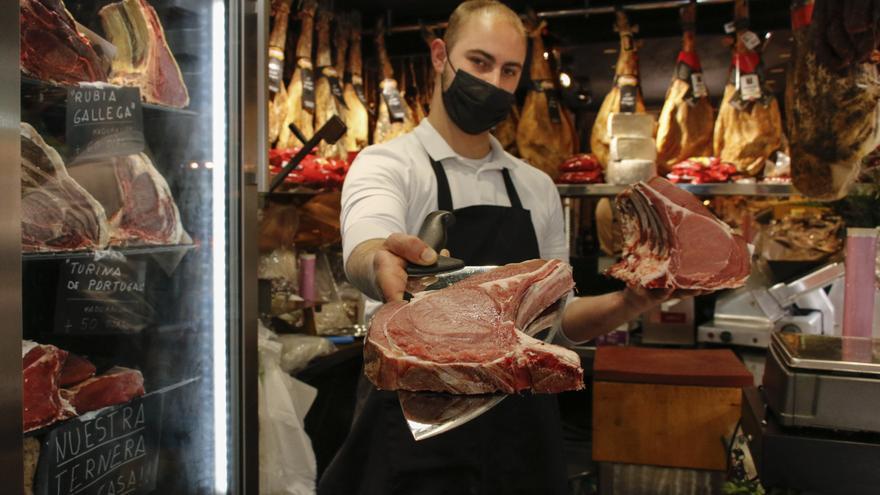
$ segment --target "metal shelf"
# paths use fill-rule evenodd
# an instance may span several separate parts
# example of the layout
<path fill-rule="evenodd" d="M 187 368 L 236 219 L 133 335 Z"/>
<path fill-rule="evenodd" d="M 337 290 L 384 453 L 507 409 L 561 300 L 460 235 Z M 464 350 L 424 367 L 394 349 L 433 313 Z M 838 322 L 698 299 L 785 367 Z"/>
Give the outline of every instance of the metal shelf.
<path fill-rule="evenodd" d="M 114 247 L 104 250 L 57 251 L 35 252 L 24 252 L 21 256 L 23 262 L 36 261 L 78 259 L 110 258 L 121 255 L 125 257 L 134 256 L 160 255 L 170 253 L 185 253 L 199 246 L 195 244 L 182 244 L 178 245 L 153 245 L 122 247 Z"/>
<path fill-rule="evenodd" d="M 699 196 L 730 195 L 755 196 L 789 196 L 797 194 L 791 184 L 762 183 L 717 183 L 715 184 L 677 184 L 681 188 Z M 628 186 L 607 184 L 558 184 L 557 189 L 562 197 L 592 197 L 615 196 L 624 190 Z"/>

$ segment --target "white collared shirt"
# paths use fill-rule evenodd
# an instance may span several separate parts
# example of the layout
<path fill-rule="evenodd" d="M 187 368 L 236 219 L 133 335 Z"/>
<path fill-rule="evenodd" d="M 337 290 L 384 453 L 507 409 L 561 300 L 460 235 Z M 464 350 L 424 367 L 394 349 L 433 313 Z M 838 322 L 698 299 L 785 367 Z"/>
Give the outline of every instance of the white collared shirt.
<path fill-rule="evenodd" d="M 430 162 L 431 158 L 443 164 L 449 184 L 454 209 L 477 205 L 511 206 L 500 170 L 507 167 L 524 208 L 529 210 L 535 230 L 541 258 L 569 261 L 569 251 L 565 236 L 561 201 L 556 188 L 549 176 L 506 152 L 495 138 L 490 136 L 491 151 L 488 160 L 477 166 L 482 160 L 467 160 L 457 154 L 425 118 L 414 131 L 382 144 L 369 146 L 358 154 L 345 180 L 342 193 L 341 228 L 345 263 L 355 247 L 366 240 L 384 238 L 393 233 L 416 234 L 426 216 L 438 208 L 436 179 Z"/>

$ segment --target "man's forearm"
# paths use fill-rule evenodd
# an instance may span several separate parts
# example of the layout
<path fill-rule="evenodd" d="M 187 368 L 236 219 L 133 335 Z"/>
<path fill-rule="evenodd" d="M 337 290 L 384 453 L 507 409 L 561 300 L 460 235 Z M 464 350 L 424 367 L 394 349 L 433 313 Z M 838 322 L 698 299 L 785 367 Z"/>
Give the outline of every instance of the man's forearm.
<path fill-rule="evenodd" d="M 376 284 L 373 262 L 375 254 L 383 245 L 385 239 L 372 239 L 363 242 L 357 245 L 350 255 L 345 266 L 347 276 L 350 282 L 358 289 L 372 299 L 379 300 L 383 299 L 381 292 Z"/>
<path fill-rule="evenodd" d="M 587 341 L 602 335 L 635 318 L 652 306 L 655 302 L 637 295 L 626 289 L 621 291 L 595 296 L 577 298 L 566 306 L 562 326 L 565 336 L 570 340 L 576 342 Z"/>

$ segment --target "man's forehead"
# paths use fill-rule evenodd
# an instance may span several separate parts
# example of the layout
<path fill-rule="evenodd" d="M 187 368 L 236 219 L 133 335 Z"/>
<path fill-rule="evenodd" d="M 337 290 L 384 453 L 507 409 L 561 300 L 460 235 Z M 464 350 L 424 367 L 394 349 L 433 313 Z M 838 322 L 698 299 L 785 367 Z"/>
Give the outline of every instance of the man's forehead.
<path fill-rule="evenodd" d="M 526 40 L 521 31 L 511 24 L 510 20 L 498 15 L 483 14 L 473 16 L 462 25 L 453 49 L 463 53 L 474 50 L 478 50 L 489 54 L 499 62 L 503 63 L 510 62 L 522 63 L 525 55 Z"/>

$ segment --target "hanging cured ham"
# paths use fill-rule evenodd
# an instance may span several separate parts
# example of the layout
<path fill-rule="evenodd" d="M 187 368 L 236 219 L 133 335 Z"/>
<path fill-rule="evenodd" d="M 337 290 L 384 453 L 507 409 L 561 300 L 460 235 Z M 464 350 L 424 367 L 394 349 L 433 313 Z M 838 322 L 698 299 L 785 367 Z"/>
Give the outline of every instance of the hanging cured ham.
<path fill-rule="evenodd" d="M 763 76 L 760 57 L 760 39 L 748 29 L 748 0 L 735 0 L 735 17 L 736 33 L 733 48 L 733 60 L 729 80 L 725 88 L 714 131 L 713 144 L 714 152 L 722 161 L 734 164 L 739 172 L 751 176 L 759 175 L 763 171 L 767 158 L 783 146 L 782 123 L 778 102 L 773 94 L 763 86 Z"/>
<path fill-rule="evenodd" d="M 344 100 L 347 108 L 344 114 L 344 120 L 348 129 L 343 139 L 348 152 L 356 152 L 366 147 L 369 137 L 369 118 L 364 90 L 362 75 L 361 40 L 361 23 L 359 14 L 353 13 L 348 20 L 350 28 L 350 43 L 348 53 L 348 74 L 345 79 Z"/>
<path fill-rule="evenodd" d="M 423 119 L 427 116 L 422 101 L 423 101 L 422 90 L 427 83 L 421 85 L 416 73 L 414 60 L 409 59 L 406 65 L 409 75 L 410 87 L 408 88 L 410 107 L 412 107 L 414 124 L 418 124 Z"/>
<path fill-rule="evenodd" d="M 276 147 L 282 149 L 304 145 L 287 127 L 292 123 L 303 133 L 307 140 L 314 132 L 315 101 L 314 96 L 314 74 L 311 60 L 314 20 L 317 5 L 315 0 L 305 0 L 299 13 L 301 20 L 301 30 L 296 49 L 296 65 L 290 82 L 287 88 L 287 111 L 280 129 L 278 141 Z"/>
<path fill-rule="evenodd" d="M 518 150 L 516 137 L 520 119 L 520 111 L 517 105 L 514 103 L 507 118 L 495 127 L 492 133 L 506 151 L 517 156 Z"/>
<path fill-rule="evenodd" d="M 532 85 L 526 97 L 516 132 L 516 142 L 520 157 L 532 165 L 548 174 L 554 180 L 559 174 L 558 167 L 577 150 L 577 138 L 571 118 L 562 106 L 555 88 L 555 79 L 548 62 L 544 57 L 545 50 L 542 35 L 546 22 L 539 22 L 532 13 L 527 21 L 529 34 L 532 42 L 530 76 Z"/>
<path fill-rule="evenodd" d="M 660 113 L 657 135 L 657 164 L 659 173 L 664 176 L 677 164 L 692 157 L 712 155 L 713 130 L 715 117 L 703 77 L 699 58 L 695 50 L 695 37 L 694 28 L 696 9 L 695 2 L 681 8 L 681 19 L 684 32 L 682 47 L 677 60 L 676 71 L 666 95 L 664 105 Z"/>
<path fill-rule="evenodd" d="M 316 106 L 315 111 L 315 128 L 320 129 L 332 116 L 342 116 L 342 93 L 339 84 L 339 78 L 331 59 L 330 34 L 330 25 L 333 15 L 328 11 L 320 11 L 317 17 L 317 29 L 318 37 L 316 62 L 319 74 L 316 82 L 315 89 Z M 347 153 L 343 142 L 340 140 L 333 144 L 322 141 L 318 148 L 318 155 L 327 158 L 338 158 L 343 159 L 347 158 Z M 334 92 L 334 87 L 338 88 Z"/>
<path fill-rule="evenodd" d="M 869 62 L 855 63 L 835 72 L 817 60 L 816 46 L 824 41 L 832 30 L 831 25 L 841 21 L 825 13 L 831 10 L 831 2 L 822 0 L 815 2 L 816 16 L 812 16 L 814 4 L 812 0 L 800 0 L 792 3 L 792 23 L 794 42 L 791 64 L 787 73 L 786 98 L 786 128 L 790 142 L 793 186 L 802 194 L 821 199 L 835 199 L 846 195 L 850 184 L 858 177 L 862 158 L 875 149 L 880 143 L 880 84 L 876 65 Z"/>
<path fill-rule="evenodd" d="M 413 129 L 413 124 L 410 116 L 412 111 L 400 93 L 397 82 L 394 78 L 394 72 L 385 45 L 385 30 L 384 23 L 381 18 L 377 24 L 375 41 L 377 46 L 382 80 L 379 84 L 380 94 L 377 119 L 372 142 L 377 143 L 386 142 Z"/>
<path fill-rule="evenodd" d="M 608 121 L 612 113 L 645 113 L 645 107 L 639 83 L 639 70 L 637 50 L 637 46 L 633 36 L 638 30 L 638 26 L 630 26 L 627 16 L 621 9 L 615 12 L 615 29 L 618 33 L 620 38 L 620 50 L 616 67 L 613 87 L 603 101 L 591 132 L 590 144 L 591 150 L 603 167 L 607 167 L 610 160 L 610 147 L 611 137 L 608 130 Z"/>
<path fill-rule="evenodd" d="M 292 0 L 280 0 L 274 3 L 275 12 L 274 17 L 274 24 L 269 38 L 270 78 L 270 91 L 274 85 L 273 78 L 278 77 L 277 90 L 269 103 L 268 116 L 268 136 L 270 145 L 275 143 L 279 136 L 282 125 L 286 116 L 288 95 L 283 80 L 283 66 L 286 41 Z M 277 70 L 277 74 L 272 73 Z"/>

